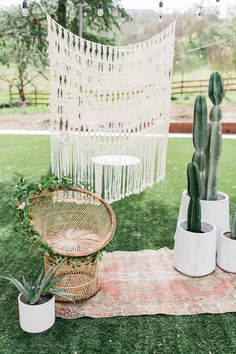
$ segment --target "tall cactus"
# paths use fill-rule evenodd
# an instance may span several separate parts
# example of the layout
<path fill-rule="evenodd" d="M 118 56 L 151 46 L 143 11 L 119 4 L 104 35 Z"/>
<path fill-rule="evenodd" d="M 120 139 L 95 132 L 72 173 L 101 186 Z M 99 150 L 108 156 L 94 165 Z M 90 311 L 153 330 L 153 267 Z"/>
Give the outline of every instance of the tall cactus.
<path fill-rule="evenodd" d="M 207 105 L 205 97 L 201 95 L 198 95 L 195 101 L 194 112 L 193 136 L 193 143 L 196 150 L 194 153 L 192 161 L 198 164 L 200 174 L 201 190 L 201 199 L 205 199 L 205 187 L 206 183 L 205 176 L 206 160 L 206 156 L 205 152 L 207 145 L 208 141 L 207 122 Z"/>
<path fill-rule="evenodd" d="M 210 112 L 210 117 L 209 132 L 208 143 L 206 151 L 206 190 L 206 200 L 217 200 L 218 174 L 218 168 L 222 147 L 222 129 L 221 125 L 222 115 L 222 110 L 220 106 L 224 96 L 224 92 L 223 83 L 220 74 L 217 72 L 211 74 L 209 82 L 209 97 L 213 105 L 213 106 Z"/>
<path fill-rule="evenodd" d="M 188 193 L 190 197 L 190 200 L 188 210 L 188 214 L 187 223 L 188 231 L 199 233 L 201 232 L 201 210 L 200 199 L 201 191 L 200 178 L 199 169 L 198 165 L 194 162 L 190 162 L 192 163 L 189 163 L 187 169 L 188 189 Z"/>
<path fill-rule="evenodd" d="M 232 222 L 231 231 L 231 235 L 232 239 L 235 239 L 236 241 L 236 209 L 233 215 Z"/>

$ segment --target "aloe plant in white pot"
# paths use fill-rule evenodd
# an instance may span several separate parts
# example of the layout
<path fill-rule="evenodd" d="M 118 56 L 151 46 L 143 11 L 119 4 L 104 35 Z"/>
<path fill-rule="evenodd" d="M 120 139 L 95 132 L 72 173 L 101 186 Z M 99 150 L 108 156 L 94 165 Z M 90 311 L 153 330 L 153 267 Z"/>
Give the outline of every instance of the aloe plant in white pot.
<path fill-rule="evenodd" d="M 66 297 L 66 298 L 70 295 L 55 287 L 60 282 L 64 276 L 54 278 L 61 264 L 59 264 L 53 272 L 48 271 L 46 274 L 43 270 L 33 284 L 29 282 L 23 276 L 22 282 L 19 281 L 11 276 L 1 276 L 1 278 L 6 279 L 12 283 L 17 288 L 20 293 L 18 297 L 20 327 L 26 332 L 31 333 L 37 333 L 42 332 L 52 327 L 55 321 L 55 296 Z"/>
<path fill-rule="evenodd" d="M 196 277 L 204 276 L 214 271 L 216 264 L 216 229 L 215 225 L 207 221 L 201 221 L 201 209 L 200 198 L 201 192 L 199 168 L 196 163 L 193 162 L 188 164 L 187 172 L 188 180 L 188 188 L 189 202 L 187 219 L 181 220 L 178 223 L 175 235 L 174 255 L 173 260 L 175 268 L 182 273 L 189 276 Z"/>
<path fill-rule="evenodd" d="M 217 248 L 217 265 L 224 270 L 228 272 L 236 273 L 236 210 L 234 211 L 232 222 L 231 231 L 229 231 L 229 229 L 224 230 L 219 237 Z"/>
<path fill-rule="evenodd" d="M 216 72 L 211 75 L 209 82 L 209 97 L 213 105 L 213 106 L 210 112 L 210 123 L 207 129 L 207 104 L 204 96 L 199 96 L 196 98 L 194 110 L 193 141 L 195 149 L 193 157 L 193 162 L 196 162 L 199 167 L 201 186 L 201 204 L 202 218 L 216 225 L 218 237 L 223 230 L 229 229 L 229 198 L 227 194 L 218 191 L 218 171 L 219 163 L 222 147 L 222 129 L 221 125 L 222 115 L 222 110 L 220 106 L 224 96 L 223 82 L 219 73 Z M 178 220 L 186 218 L 189 201 L 188 193 L 185 191 L 182 197 Z"/>

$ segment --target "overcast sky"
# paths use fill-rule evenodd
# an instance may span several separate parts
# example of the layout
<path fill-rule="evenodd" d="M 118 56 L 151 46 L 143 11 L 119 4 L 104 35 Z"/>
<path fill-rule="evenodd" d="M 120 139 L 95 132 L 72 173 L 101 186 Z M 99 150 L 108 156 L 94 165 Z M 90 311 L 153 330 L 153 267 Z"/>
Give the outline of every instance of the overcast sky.
<path fill-rule="evenodd" d="M 130 9 L 156 9 L 157 11 L 159 1 L 157 0 L 121 0 L 121 2 L 124 6 L 125 8 Z M 170 8 L 182 8 L 186 3 L 190 5 L 196 3 L 194 4 L 198 3 L 201 4 L 202 0 L 163 0 L 164 4 L 165 7 Z M 3 7 L 11 5 L 21 4 L 23 0 L 0 0 L 0 6 Z M 226 6 L 232 4 L 236 5 L 236 0 L 220 0 L 221 6 Z M 203 3 L 211 5 L 215 5 L 216 4 L 216 0 L 204 0 Z"/>

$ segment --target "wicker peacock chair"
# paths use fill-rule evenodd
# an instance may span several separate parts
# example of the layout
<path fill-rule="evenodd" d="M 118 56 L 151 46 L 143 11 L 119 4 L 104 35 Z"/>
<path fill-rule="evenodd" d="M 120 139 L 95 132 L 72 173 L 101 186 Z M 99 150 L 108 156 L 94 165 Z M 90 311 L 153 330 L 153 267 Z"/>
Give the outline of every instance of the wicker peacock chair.
<path fill-rule="evenodd" d="M 80 188 L 70 188 L 62 190 L 49 190 L 42 193 L 31 198 L 30 207 L 30 214 L 34 228 L 50 247 L 53 253 L 45 257 L 45 270 L 56 268 L 56 255 L 67 256 L 59 270 L 57 276 L 66 275 L 57 286 L 64 289 L 63 290 L 76 296 L 69 297 L 75 301 L 88 299 L 98 291 L 100 286 L 99 269 L 99 262 L 93 262 L 91 255 L 95 254 L 110 242 L 115 230 L 115 216 L 113 210 L 105 201 L 95 194 Z M 59 301 L 65 301 L 65 299 L 56 299 Z"/>

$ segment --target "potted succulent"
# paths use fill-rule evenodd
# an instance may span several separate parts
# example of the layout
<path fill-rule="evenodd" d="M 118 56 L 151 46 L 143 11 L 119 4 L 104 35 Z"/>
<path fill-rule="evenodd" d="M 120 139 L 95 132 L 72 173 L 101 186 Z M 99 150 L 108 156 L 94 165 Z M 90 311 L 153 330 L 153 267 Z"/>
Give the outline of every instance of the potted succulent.
<path fill-rule="evenodd" d="M 213 106 L 210 112 L 210 122 L 207 128 L 207 105 L 205 97 L 200 95 L 196 98 L 194 110 L 193 141 L 195 149 L 193 157 L 193 162 L 196 162 L 199 168 L 201 189 L 201 204 L 202 218 L 216 225 L 218 237 L 222 231 L 229 229 L 229 199 L 228 195 L 222 192 L 218 191 L 218 169 L 222 146 L 222 129 L 221 125 L 222 115 L 222 110 L 220 106 L 224 96 L 223 82 L 219 73 L 216 72 L 211 75 L 209 82 L 209 97 L 213 105 Z M 185 219 L 189 202 L 189 196 L 186 191 L 183 193 L 178 220 Z"/>
<path fill-rule="evenodd" d="M 236 252 L 236 211 L 235 211 L 233 216 L 231 230 L 227 229 L 221 233 L 218 240 L 217 251 L 217 265 L 224 270 L 228 272 L 236 273 L 236 256 L 235 258 Z"/>
<path fill-rule="evenodd" d="M 193 277 L 200 277 L 211 273 L 215 270 L 216 262 L 216 229 L 215 225 L 209 222 L 201 221 L 201 202 L 200 204 L 201 189 L 199 167 L 194 161 L 188 164 L 187 172 L 188 182 L 188 188 L 189 202 L 187 220 L 185 219 L 179 221 L 176 229 L 174 251 L 173 262 L 176 269 L 186 275 Z"/>
<path fill-rule="evenodd" d="M 63 277 L 54 278 L 61 264 L 60 263 L 52 273 L 50 269 L 46 274 L 43 269 L 36 281 L 32 284 L 23 277 L 22 283 L 11 276 L 7 277 L 4 276 L 0 277 L 10 281 L 18 289 L 20 293 L 18 297 L 19 313 L 20 326 L 25 332 L 34 333 L 38 333 L 49 329 L 55 323 L 55 296 L 59 296 L 65 298 L 70 295 L 55 287 L 62 279 Z"/>

